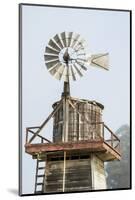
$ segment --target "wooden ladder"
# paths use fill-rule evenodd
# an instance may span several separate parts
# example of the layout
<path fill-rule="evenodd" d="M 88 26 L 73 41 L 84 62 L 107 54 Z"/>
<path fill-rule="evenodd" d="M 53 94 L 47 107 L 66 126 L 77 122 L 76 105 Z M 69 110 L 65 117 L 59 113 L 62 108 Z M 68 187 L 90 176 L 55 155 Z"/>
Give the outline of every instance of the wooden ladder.
<path fill-rule="evenodd" d="M 37 194 L 43 193 L 44 185 L 45 171 L 45 160 L 43 160 L 37 159 L 36 173 L 35 180 L 35 189 L 34 193 Z M 44 162 L 44 166 L 40 164 L 42 163 Z M 39 191 L 39 186 L 41 188 Z"/>

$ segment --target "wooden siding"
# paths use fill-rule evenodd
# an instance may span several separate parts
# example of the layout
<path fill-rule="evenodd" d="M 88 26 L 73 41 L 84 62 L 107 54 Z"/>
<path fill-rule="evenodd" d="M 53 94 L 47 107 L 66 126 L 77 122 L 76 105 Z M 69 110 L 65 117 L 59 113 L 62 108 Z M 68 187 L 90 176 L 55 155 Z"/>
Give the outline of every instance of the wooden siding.
<path fill-rule="evenodd" d="M 65 171 L 65 181 L 64 192 L 76 191 L 80 191 L 91 190 L 92 183 L 91 176 L 91 172 L 90 157 L 89 159 L 73 160 L 66 160 Z M 59 161 L 48 161 L 46 165 L 45 178 L 44 192 L 63 192 L 63 183 L 64 185 L 63 178 L 63 172 L 64 174 L 63 167 L 64 163 L 65 162 L 57 160 Z"/>
<path fill-rule="evenodd" d="M 104 166 L 104 162 L 95 155 L 94 154 L 91 156 L 91 160 L 92 176 L 92 188 L 95 190 L 102 189 L 106 189 L 106 180 Z"/>
<path fill-rule="evenodd" d="M 66 158 L 65 167 L 65 178 L 63 182 L 64 168 L 64 157 L 59 160 L 58 157 L 54 157 L 54 159 L 53 160 L 53 156 L 48 156 L 48 159 L 46 163 L 45 177 L 44 188 L 44 192 L 46 193 L 61 192 L 83 191 L 99 190 L 106 189 L 106 180 L 104 167 L 104 163 L 99 157 L 94 154 L 88 154 L 86 160 L 86 154 L 83 158 L 83 156 L 78 157 L 80 156 L 76 154 L 72 156 L 72 160 L 69 156 Z M 64 185 L 64 191 L 63 190 L 63 183 Z"/>
<path fill-rule="evenodd" d="M 76 104 L 76 106 L 77 110 L 73 109 L 71 105 L 68 105 L 68 136 L 66 141 L 70 141 L 85 140 L 91 139 L 93 137 L 93 133 L 95 138 L 99 138 L 99 135 L 102 136 L 102 125 L 100 124 L 92 125 L 91 124 L 92 128 L 90 126 L 86 121 L 84 118 L 88 118 L 86 119 L 91 123 L 101 122 L 102 120 L 102 108 L 97 105 L 99 104 L 93 104 L 93 102 L 85 101 L 79 102 L 81 101 L 73 101 L 71 102 Z M 63 138 L 63 120 L 64 116 L 63 112 L 63 108 L 62 107 L 55 113 L 53 123 L 53 142 L 61 142 Z M 76 112 L 79 112 L 82 116 L 83 117 L 79 117 L 78 113 Z M 54 106 L 53 106 L 55 110 L 55 108 L 55 107 L 57 104 Z M 92 130 L 94 127 L 94 133 L 93 130 Z"/>

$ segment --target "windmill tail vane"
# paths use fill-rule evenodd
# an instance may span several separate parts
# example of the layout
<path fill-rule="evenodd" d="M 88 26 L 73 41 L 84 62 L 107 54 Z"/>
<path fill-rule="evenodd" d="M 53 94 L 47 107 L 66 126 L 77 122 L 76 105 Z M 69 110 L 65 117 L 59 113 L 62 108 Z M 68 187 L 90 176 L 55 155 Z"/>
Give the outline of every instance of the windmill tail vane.
<path fill-rule="evenodd" d="M 109 53 L 103 53 L 105 54 L 100 54 L 90 55 L 92 56 L 88 58 L 88 62 L 91 66 L 98 67 L 102 68 L 106 70 L 109 70 Z"/>

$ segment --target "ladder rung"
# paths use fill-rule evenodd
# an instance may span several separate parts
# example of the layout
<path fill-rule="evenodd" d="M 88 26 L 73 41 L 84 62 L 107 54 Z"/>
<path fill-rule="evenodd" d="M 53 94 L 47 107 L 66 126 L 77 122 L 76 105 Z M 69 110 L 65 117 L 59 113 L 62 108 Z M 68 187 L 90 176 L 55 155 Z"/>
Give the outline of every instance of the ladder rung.
<path fill-rule="evenodd" d="M 38 167 L 38 170 L 45 169 L 45 167 Z"/>
<path fill-rule="evenodd" d="M 39 178 L 43 178 L 43 182 L 44 181 L 45 173 L 44 175 L 45 167 L 45 163 L 42 165 L 40 165 L 41 162 L 45 162 L 45 160 L 37 160 L 36 176 L 35 179 L 35 194 L 39 194 L 44 192 L 41 190 L 37 190 L 38 186 L 41 186 L 43 189 L 44 182 L 43 184 L 42 180 L 37 179 Z M 39 171 L 41 174 L 38 174 Z M 41 171 L 42 170 L 44 171 Z"/>
<path fill-rule="evenodd" d="M 43 185 L 43 183 L 36 183 L 36 185 Z"/>
<path fill-rule="evenodd" d="M 44 177 L 44 173 L 43 175 L 35 175 L 38 177 Z"/>

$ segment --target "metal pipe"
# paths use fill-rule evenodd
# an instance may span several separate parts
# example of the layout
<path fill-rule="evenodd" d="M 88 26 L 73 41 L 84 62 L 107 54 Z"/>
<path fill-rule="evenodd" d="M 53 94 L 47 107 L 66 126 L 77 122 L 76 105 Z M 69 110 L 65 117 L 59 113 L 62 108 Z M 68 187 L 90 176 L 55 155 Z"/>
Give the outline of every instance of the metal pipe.
<path fill-rule="evenodd" d="M 66 165 L 66 151 L 64 151 L 64 157 L 63 170 L 63 192 L 65 192 L 65 179 Z"/>

